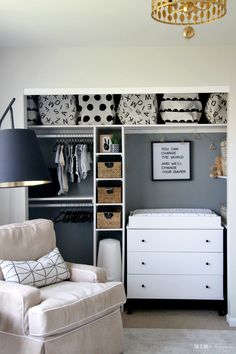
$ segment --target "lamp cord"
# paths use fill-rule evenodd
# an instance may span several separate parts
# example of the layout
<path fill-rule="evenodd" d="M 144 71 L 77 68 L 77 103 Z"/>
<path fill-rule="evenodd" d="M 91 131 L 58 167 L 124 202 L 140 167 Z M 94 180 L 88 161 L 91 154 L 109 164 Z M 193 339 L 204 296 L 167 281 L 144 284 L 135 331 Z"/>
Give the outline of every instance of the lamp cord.
<path fill-rule="evenodd" d="M 10 110 L 11 121 L 12 129 L 14 129 L 14 124 L 13 111 L 12 106 L 16 99 L 14 98 L 13 98 L 7 107 L 0 120 L 0 129 L 2 124 L 2 123 L 9 110 Z"/>

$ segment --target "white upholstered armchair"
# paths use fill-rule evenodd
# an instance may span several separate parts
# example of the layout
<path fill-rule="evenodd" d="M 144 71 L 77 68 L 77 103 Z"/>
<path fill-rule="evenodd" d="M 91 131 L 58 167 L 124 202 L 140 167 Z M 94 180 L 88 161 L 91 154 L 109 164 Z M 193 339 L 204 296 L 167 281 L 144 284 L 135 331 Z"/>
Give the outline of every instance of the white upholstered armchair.
<path fill-rule="evenodd" d="M 118 282 L 106 282 L 106 274 L 104 270 L 96 267 L 76 264 L 68 264 L 70 272 L 70 279 L 38 288 L 10 281 L 6 281 L 0 269 L 0 354 L 119 354 L 123 352 L 123 331 L 120 310 L 125 301 L 125 296 L 123 285 Z M 52 250 L 57 246 L 53 224 L 50 220 L 38 219 L 18 224 L 5 225 L 0 227 L 0 260 L 21 261 L 37 260 Z"/>

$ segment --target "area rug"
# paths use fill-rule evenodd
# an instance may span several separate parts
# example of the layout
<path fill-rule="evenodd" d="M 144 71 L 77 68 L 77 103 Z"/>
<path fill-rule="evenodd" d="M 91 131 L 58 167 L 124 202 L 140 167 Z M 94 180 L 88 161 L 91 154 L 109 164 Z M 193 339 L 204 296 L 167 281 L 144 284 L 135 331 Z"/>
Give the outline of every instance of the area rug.
<path fill-rule="evenodd" d="M 194 353 L 201 354 L 236 354 L 236 330 L 204 330 L 194 329 L 190 330 L 186 329 L 160 329 L 124 328 L 125 346 L 125 354 L 190 354 Z"/>

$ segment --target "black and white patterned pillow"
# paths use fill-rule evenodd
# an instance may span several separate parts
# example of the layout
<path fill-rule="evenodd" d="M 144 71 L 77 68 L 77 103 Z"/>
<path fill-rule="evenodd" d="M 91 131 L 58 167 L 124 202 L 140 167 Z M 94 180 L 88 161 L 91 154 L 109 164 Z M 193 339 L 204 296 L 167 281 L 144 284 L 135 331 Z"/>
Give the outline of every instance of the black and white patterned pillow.
<path fill-rule="evenodd" d="M 27 121 L 28 125 L 39 125 L 40 123 L 39 111 L 38 106 L 38 97 L 36 96 L 27 96 Z"/>
<path fill-rule="evenodd" d="M 225 93 L 218 93 L 216 94 L 210 94 L 205 109 L 205 113 L 206 117 L 210 123 L 215 124 L 226 124 L 227 122 L 227 94 Z"/>
<path fill-rule="evenodd" d="M 202 113 L 202 104 L 200 100 L 198 94 L 164 94 L 160 106 L 160 114 L 163 121 L 167 123 L 196 123 L 200 120 Z"/>
<path fill-rule="evenodd" d="M 73 95 L 42 95 L 44 96 L 39 96 L 38 101 L 40 118 L 43 125 L 75 125 L 77 120 L 76 97 Z"/>
<path fill-rule="evenodd" d="M 79 112 L 78 123 L 80 125 L 84 124 L 89 125 L 110 125 L 114 124 L 115 114 L 115 108 L 113 95 L 109 94 L 105 95 L 101 95 L 97 94 L 98 95 L 79 95 L 78 98 L 79 104 L 78 108 Z"/>
<path fill-rule="evenodd" d="M 155 94 L 125 94 L 121 96 L 118 108 L 117 114 L 122 124 L 143 124 L 141 125 L 150 124 L 156 124 L 157 120 L 157 114 L 158 108 L 157 103 L 157 99 Z"/>
<path fill-rule="evenodd" d="M 12 282 L 16 282 L 22 284 L 36 287 L 40 287 L 52 284 L 66 280 L 70 277 L 70 273 L 67 266 L 62 257 L 57 247 L 55 249 L 44 256 L 35 261 L 17 261 L 1 260 L 0 265 L 5 281 Z"/>

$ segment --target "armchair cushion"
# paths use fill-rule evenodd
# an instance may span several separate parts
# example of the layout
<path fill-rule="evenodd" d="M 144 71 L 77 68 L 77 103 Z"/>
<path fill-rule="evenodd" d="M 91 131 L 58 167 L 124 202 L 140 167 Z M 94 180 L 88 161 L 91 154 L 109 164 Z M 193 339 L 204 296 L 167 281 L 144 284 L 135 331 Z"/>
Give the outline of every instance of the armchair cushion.
<path fill-rule="evenodd" d="M 89 265 L 71 263 L 67 262 L 67 265 L 70 271 L 71 276 L 70 280 L 74 282 L 99 282 L 103 283 L 107 281 L 107 277 L 105 269 L 102 268 Z"/>
<path fill-rule="evenodd" d="M 35 261 L 8 261 L 6 260 L 0 261 L 0 265 L 5 280 L 9 282 L 15 282 L 26 285 L 38 287 L 49 285 L 55 283 L 60 282 L 69 278 L 70 274 L 66 264 L 63 259 L 57 247 L 50 252 L 44 256 Z"/>
<path fill-rule="evenodd" d="M 29 331 L 30 335 L 42 337 L 46 337 L 67 332 L 74 329 L 91 322 L 108 314 L 119 308 L 125 301 L 125 295 L 123 285 L 117 282 L 99 283 L 79 283 L 68 281 L 55 284 L 40 289 L 41 295 L 43 300 L 39 305 L 32 307 L 29 311 Z"/>
<path fill-rule="evenodd" d="M 19 335 L 28 335 L 28 311 L 31 307 L 39 304 L 41 300 L 40 293 L 39 289 L 34 288 L 29 286 L 23 285 L 16 283 L 9 283 L 4 281 L 0 281 L 0 331 L 12 333 Z"/>

